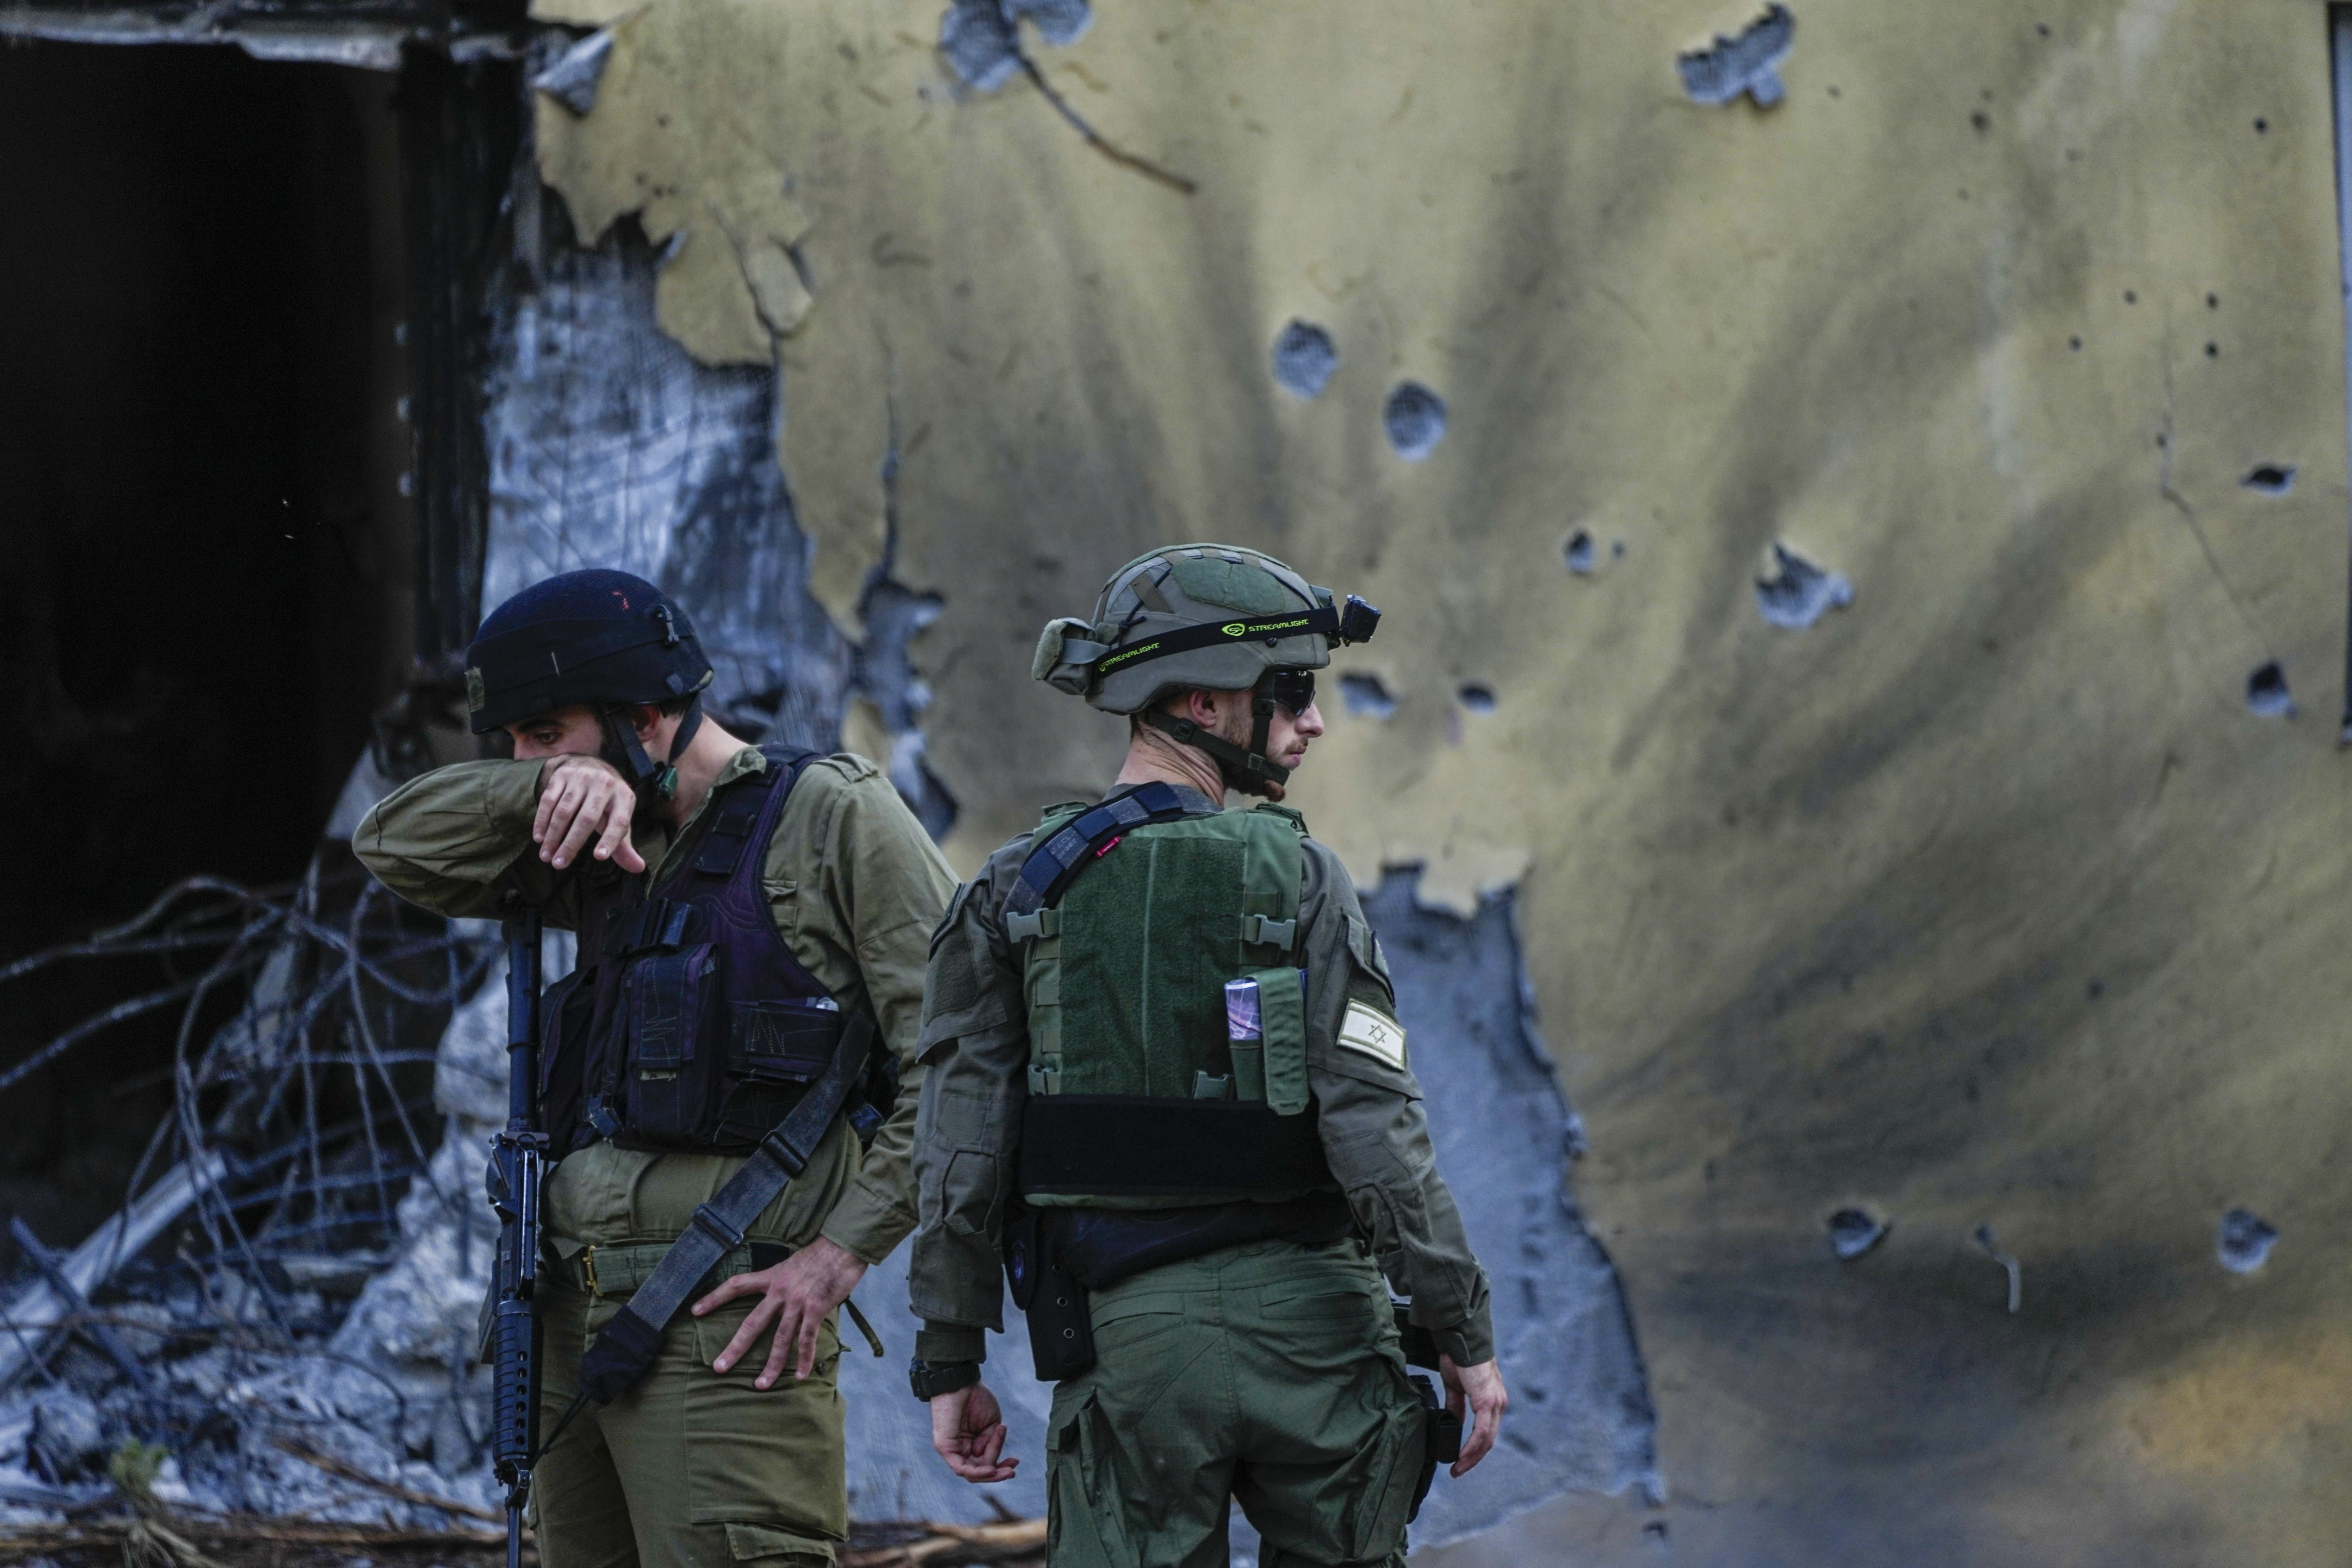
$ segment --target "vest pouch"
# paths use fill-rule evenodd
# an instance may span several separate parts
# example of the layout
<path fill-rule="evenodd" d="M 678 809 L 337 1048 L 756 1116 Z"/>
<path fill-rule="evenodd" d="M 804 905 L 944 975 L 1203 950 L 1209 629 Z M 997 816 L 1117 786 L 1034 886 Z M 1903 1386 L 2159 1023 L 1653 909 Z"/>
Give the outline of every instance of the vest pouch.
<path fill-rule="evenodd" d="M 730 1005 L 727 1068 L 733 1077 L 756 1082 L 802 1084 L 822 1074 L 832 1061 L 845 1026 L 839 1007 L 826 999 L 778 999 L 739 1002 Z"/>
<path fill-rule="evenodd" d="M 1300 970 L 1285 968 L 1248 971 L 1248 977 L 1258 981 L 1262 1037 L 1264 1100 L 1279 1116 L 1301 1114 L 1308 1105 L 1304 990 Z M 1234 1065 L 1238 1090 L 1244 1072 L 1239 1051 L 1235 1053 Z M 1244 1090 L 1239 1096 L 1245 1100 L 1255 1098 Z"/>
<path fill-rule="evenodd" d="M 711 1075 L 700 1044 L 718 966 L 712 944 L 706 942 L 678 952 L 662 952 L 637 959 L 629 965 L 623 984 L 628 1041 L 624 1069 L 630 1140 L 656 1144 L 693 1142 L 706 1121 Z"/>
<path fill-rule="evenodd" d="M 1245 1041 L 1235 1040 L 1228 1042 L 1235 1099 L 1243 1100 L 1262 1100 L 1265 1099 L 1265 1053 L 1262 1041 Z"/>

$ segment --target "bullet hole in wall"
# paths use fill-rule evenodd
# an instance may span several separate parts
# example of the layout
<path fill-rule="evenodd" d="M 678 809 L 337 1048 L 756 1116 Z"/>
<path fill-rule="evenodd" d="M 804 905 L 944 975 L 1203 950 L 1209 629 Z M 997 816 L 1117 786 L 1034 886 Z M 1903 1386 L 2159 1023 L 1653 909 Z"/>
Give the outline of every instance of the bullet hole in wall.
<path fill-rule="evenodd" d="M 1890 1226 L 1864 1209 L 1850 1207 L 1838 1209 L 1826 1221 L 1827 1237 L 1832 1252 L 1840 1261 L 1851 1261 L 1869 1252 L 1888 1234 Z"/>
<path fill-rule="evenodd" d="M 2217 1257 L 2222 1267 L 2234 1274 L 2250 1274 L 2262 1268 L 2281 1235 L 2276 1228 L 2247 1209 L 2233 1207 L 2222 1215 L 2218 1229 Z"/>
<path fill-rule="evenodd" d="M 2080 335 L 2074 335 L 2069 337 L 2069 349 L 2074 352 L 2080 352 L 2084 345 L 2084 341 Z"/>
<path fill-rule="evenodd" d="M 1770 547 L 1769 559 L 1773 574 L 1759 579 L 1755 585 L 1759 612 L 1769 624 L 1790 629 L 1809 628 L 1832 608 L 1842 608 L 1852 603 L 1854 590 L 1845 577 L 1814 564 L 1777 541 Z"/>
<path fill-rule="evenodd" d="M 1272 373 L 1278 384 L 1302 398 L 1312 399 L 1323 392 L 1336 368 L 1338 357 L 1335 342 L 1324 328 L 1295 318 L 1283 329 L 1272 348 Z"/>
<path fill-rule="evenodd" d="M 1445 405 L 1436 393 L 1418 382 L 1408 381 L 1399 384 L 1389 395 L 1382 411 L 1383 427 L 1393 448 L 1407 461 L 1422 461 L 1433 452 L 1446 432 L 1448 420 Z"/>
<path fill-rule="evenodd" d="M 2209 358 L 2218 358 L 2220 352 L 2218 342 L 2209 340 L 2204 345 L 2204 353 Z"/>
<path fill-rule="evenodd" d="M 2291 465 L 2263 464 L 2250 469 L 2240 480 L 2242 487 L 2268 496 L 2284 496 L 2292 490 L 2297 473 L 2296 468 Z"/>
<path fill-rule="evenodd" d="M 2257 134 L 2266 134 L 2269 129 L 2269 123 L 2266 118 L 2258 118 L 2253 121 L 2253 127 Z"/>
<path fill-rule="evenodd" d="M 1390 719 L 1394 713 L 1399 703 L 1377 675 L 1360 672 L 1349 672 L 1339 677 L 1339 682 L 1345 709 L 1349 714 L 1381 720 Z"/>
<path fill-rule="evenodd" d="M 2123 292 L 2123 301 L 2128 305 L 2137 303 L 2137 298 L 2136 290 L 2127 289 Z"/>
<path fill-rule="evenodd" d="M 2288 683 L 2279 660 L 2271 660 L 2259 667 L 2249 675 L 2246 685 L 2246 706 L 2256 715 L 2267 717 L 2291 717 L 2295 710 Z"/>
<path fill-rule="evenodd" d="M 1497 706 L 1497 700 L 1493 689 L 1481 683 L 1468 682 L 1458 687 L 1457 698 L 1463 707 L 1471 712 L 1484 714 L 1495 712 Z"/>
<path fill-rule="evenodd" d="M 993 92 L 1021 67 L 1018 23 L 1025 15 L 1046 43 L 1059 47 L 1075 42 L 1089 26 L 1093 18 L 1089 0 L 956 0 L 941 18 L 938 47 L 958 76 L 970 87 L 981 92 Z"/>
<path fill-rule="evenodd" d="M 1775 105 L 1785 96 L 1785 89 L 1776 68 L 1792 50 L 1795 19 L 1786 5 L 1774 3 L 1736 37 L 1717 34 L 1709 47 L 1678 55 L 1676 67 L 1688 96 L 1695 102 L 1710 105 L 1728 104 L 1745 93 L 1759 108 Z"/>
<path fill-rule="evenodd" d="M 1591 535 L 1585 529 L 1578 529 L 1571 534 L 1563 546 L 1564 562 L 1569 571 L 1582 575 L 1590 575 L 1595 568 L 1595 546 Z"/>
<path fill-rule="evenodd" d="M 2220 307 L 2221 301 L 2217 293 L 2210 292 L 2205 297 L 2205 301 L 2210 309 L 2217 310 Z"/>

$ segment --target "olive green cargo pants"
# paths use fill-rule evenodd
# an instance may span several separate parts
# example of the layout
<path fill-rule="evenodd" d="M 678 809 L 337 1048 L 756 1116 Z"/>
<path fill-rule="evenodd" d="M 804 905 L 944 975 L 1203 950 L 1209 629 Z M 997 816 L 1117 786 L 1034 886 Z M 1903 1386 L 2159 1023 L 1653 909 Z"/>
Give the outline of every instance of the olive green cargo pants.
<path fill-rule="evenodd" d="M 754 1299 L 738 1299 L 699 1320 L 684 1310 L 670 1325 L 656 1363 L 609 1406 L 583 1405 L 537 1467 L 529 1510 L 543 1568 L 729 1568 L 753 1562 L 770 1568 L 813 1568 L 831 1564 L 847 1529 L 843 1401 L 836 1386 L 840 1349 L 833 1318 L 820 1333 L 817 1363 L 805 1384 L 785 1375 L 767 1392 L 752 1386 L 767 1358 L 766 1338 L 727 1375 L 709 1366 L 751 1311 Z M 544 1293 L 541 1441 L 572 1399 L 584 1346 L 625 1300 L 559 1289 Z"/>
<path fill-rule="evenodd" d="M 1263 1568 L 1313 1564 L 1403 1564 L 1406 1523 L 1425 1449 L 1423 1406 L 1405 1371 L 1383 1283 L 1355 1241 L 1309 1247 L 1281 1242 L 1254 1244 L 1150 1269 L 1091 1297 L 1097 1365 L 1055 1387 L 1047 1443 L 1050 1568 L 1219 1568 L 1227 1562 L 1228 1498 L 1237 1500 L 1263 1540 Z"/>

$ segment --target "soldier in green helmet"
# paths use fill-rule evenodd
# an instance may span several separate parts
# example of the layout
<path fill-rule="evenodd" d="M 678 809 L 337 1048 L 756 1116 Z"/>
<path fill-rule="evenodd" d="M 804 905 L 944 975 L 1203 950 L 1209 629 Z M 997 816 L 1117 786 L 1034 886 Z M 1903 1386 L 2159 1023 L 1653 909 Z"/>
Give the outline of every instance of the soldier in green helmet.
<path fill-rule="evenodd" d="M 932 944 L 919 1052 L 926 1068 L 913 1156 L 922 1215 L 910 1262 L 913 1310 L 924 1321 L 911 1381 L 931 1407 L 934 1447 L 967 1480 L 1004 1480 L 1019 1465 L 980 1368 L 1007 1281 L 1027 1317 L 1038 1374 L 1056 1381 L 1045 1447 L 1052 1568 L 1206 1568 L 1225 1562 L 1229 1498 L 1260 1533 L 1266 1565 L 1402 1563 L 1406 1529 L 1440 1457 L 1460 1476 L 1490 1450 L 1507 1399 L 1495 1358 L 1487 1286 L 1435 1163 L 1383 956 L 1342 865 L 1276 803 L 1322 725 L 1313 684 L 1332 647 L 1370 637 L 1380 612 L 1312 585 L 1285 563 L 1255 551 L 1198 543 L 1155 551 L 1112 575 L 1088 620 L 1057 619 L 1044 632 L 1034 677 L 1130 721 L 1129 757 L 1103 801 L 1055 806 L 960 889 Z M 1255 809 L 1223 809 L 1228 791 L 1265 798 Z M 1442 1374 L 1441 1402 L 1414 1363 Z M 1381 1275 L 1411 1301 L 1396 1311 Z"/>

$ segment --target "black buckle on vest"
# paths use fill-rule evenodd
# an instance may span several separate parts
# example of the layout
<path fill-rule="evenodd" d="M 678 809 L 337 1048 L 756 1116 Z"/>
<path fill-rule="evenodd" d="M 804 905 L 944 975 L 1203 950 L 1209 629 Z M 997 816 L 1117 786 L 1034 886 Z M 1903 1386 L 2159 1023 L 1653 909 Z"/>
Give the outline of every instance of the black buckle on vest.
<path fill-rule="evenodd" d="M 767 798 L 766 793 L 782 774 L 788 776 L 791 770 L 772 765 L 760 773 L 731 782 L 714 806 L 714 814 L 692 868 L 698 874 L 729 876 L 735 870 Z"/>
<path fill-rule="evenodd" d="M 702 927 L 701 913 L 694 905 L 654 897 L 634 906 L 607 913 L 601 952 L 607 956 L 625 957 L 648 950 L 682 948 L 698 937 Z"/>

